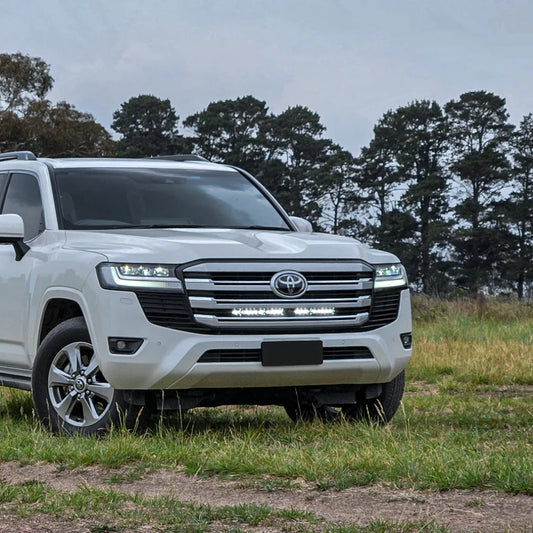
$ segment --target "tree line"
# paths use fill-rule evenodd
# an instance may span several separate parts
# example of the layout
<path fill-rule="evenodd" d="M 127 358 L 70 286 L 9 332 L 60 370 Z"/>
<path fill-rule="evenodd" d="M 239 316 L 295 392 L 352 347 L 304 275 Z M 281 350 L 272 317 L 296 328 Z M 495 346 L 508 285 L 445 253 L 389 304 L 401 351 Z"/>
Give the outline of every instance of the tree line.
<path fill-rule="evenodd" d="M 510 123 L 505 99 L 488 91 L 470 91 L 443 105 L 423 99 L 386 112 L 376 123 L 371 141 L 356 156 L 327 137 L 318 113 L 297 104 L 278 114 L 272 113 L 265 102 L 249 96 L 209 103 L 205 108 L 181 121 L 170 100 L 150 95 L 133 96 L 114 112 L 111 126 L 119 138 L 117 142 L 89 113 L 80 112 L 68 102 L 51 103 L 46 97 L 53 85 L 50 68 L 42 59 L 19 54 L 0 54 L 0 151 L 28 149 L 40 156 L 59 157 L 98 156 L 143 157 L 191 152 L 250 171 L 272 191 L 289 213 L 309 219 L 316 229 L 351 236 L 395 253 L 405 263 L 413 287 L 423 292 L 438 295 L 513 292 L 520 298 L 533 298 L 533 114 L 526 115 L 518 126 Z"/>

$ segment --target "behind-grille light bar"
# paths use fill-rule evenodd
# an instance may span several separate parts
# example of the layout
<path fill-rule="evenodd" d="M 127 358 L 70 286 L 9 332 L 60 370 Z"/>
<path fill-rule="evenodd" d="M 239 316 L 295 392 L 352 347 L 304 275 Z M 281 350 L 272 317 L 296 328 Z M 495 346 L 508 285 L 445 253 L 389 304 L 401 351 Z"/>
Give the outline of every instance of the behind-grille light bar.
<path fill-rule="evenodd" d="M 294 314 L 297 316 L 330 316 L 335 315 L 335 307 L 299 307 L 294 310 Z"/>
<path fill-rule="evenodd" d="M 319 307 L 298 307 L 294 309 L 290 309 L 279 307 L 265 307 L 255 308 L 251 307 L 241 308 L 234 308 L 231 312 L 232 316 L 239 317 L 255 317 L 268 316 L 279 317 L 290 316 L 289 313 L 291 313 L 295 316 L 331 316 L 335 315 L 335 308 L 321 306 Z"/>
<path fill-rule="evenodd" d="M 249 317 L 272 316 L 276 317 L 279 316 L 285 316 L 285 310 L 282 308 L 234 308 L 231 312 L 232 316 L 239 317 Z"/>

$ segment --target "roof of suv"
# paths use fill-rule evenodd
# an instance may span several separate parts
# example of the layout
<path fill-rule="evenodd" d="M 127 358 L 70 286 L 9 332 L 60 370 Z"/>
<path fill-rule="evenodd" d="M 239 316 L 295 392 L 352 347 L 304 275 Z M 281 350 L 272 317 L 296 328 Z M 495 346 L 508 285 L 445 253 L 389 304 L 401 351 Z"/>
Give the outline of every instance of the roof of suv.
<path fill-rule="evenodd" d="M 38 161 L 46 163 L 56 169 L 69 168 L 171 168 L 205 170 L 220 170 L 222 171 L 233 170 L 232 168 L 222 164 L 214 163 L 207 161 L 176 161 L 152 158 L 133 159 L 125 158 L 61 158 L 59 159 L 39 158 Z"/>
<path fill-rule="evenodd" d="M 199 170 L 233 170 L 232 167 L 221 164 L 211 162 L 199 156 L 186 154 L 173 156 L 163 156 L 151 158 L 140 158 L 136 159 L 126 158 L 36 158 L 34 154 L 30 152 L 19 151 L 10 153 L 0 154 L 0 165 L 4 163 L 23 162 L 27 163 L 36 162 L 44 163 L 56 169 L 69 168 L 172 168 Z"/>

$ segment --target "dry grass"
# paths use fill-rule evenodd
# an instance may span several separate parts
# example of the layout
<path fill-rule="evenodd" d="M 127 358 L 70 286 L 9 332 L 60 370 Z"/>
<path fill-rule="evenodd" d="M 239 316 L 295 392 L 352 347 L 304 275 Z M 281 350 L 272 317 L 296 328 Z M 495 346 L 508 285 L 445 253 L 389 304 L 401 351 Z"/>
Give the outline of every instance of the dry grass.
<path fill-rule="evenodd" d="M 533 385 L 533 305 L 529 303 L 490 301 L 440 301 L 418 296 L 413 299 L 415 321 L 414 330 L 414 356 L 408 372 L 412 379 L 438 383 L 449 388 L 455 383 L 473 385 Z"/>
<path fill-rule="evenodd" d="M 456 316 L 466 316 L 484 320 L 506 321 L 533 320 L 533 302 L 529 301 L 521 302 L 513 298 L 501 297 L 480 297 L 476 299 L 466 299 L 443 300 L 421 294 L 417 294 L 412 296 L 413 317 L 416 322 L 430 322 L 444 320 Z"/>

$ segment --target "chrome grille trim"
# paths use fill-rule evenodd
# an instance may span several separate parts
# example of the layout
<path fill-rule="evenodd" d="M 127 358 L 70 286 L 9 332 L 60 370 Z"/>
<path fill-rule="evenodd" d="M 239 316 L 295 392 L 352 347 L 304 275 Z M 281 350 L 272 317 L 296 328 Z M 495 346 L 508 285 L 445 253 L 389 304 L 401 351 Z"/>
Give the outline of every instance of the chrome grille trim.
<path fill-rule="evenodd" d="M 308 317 L 262 317 L 258 319 L 255 317 L 219 317 L 212 315 L 207 315 L 195 314 L 194 317 L 197 322 L 214 327 L 233 327 L 237 326 L 259 328 L 261 327 L 270 328 L 278 326 L 299 328 L 303 326 L 315 326 L 319 323 L 326 323 L 331 326 L 357 326 L 366 322 L 369 317 L 369 313 L 362 313 L 355 315 L 318 317 L 311 319 Z"/>
<path fill-rule="evenodd" d="M 235 282 L 230 284 L 221 282 L 215 282 L 210 279 L 193 279 L 185 279 L 185 285 L 187 290 L 196 291 L 214 291 L 218 290 L 229 291 L 244 291 L 248 292 L 259 291 L 271 291 L 270 283 L 249 281 Z M 306 294 L 311 291 L 323 291 L 346 290 L 346 291 L 369 290 L 373 288 L 373 281 L 370 279 L 363 279 L 354 283 L 336 282 L 309 282 Z"/>
<path fill-rule="evenodd" d="M 240 299 L 236 300 L 220 299 L 209 297 L 200 297 L 192 296 L 188 298 L 193 309 L 222 309 L 226 310 L 244 306 L 248 308 L 286 308 L 320 306 L 326 304 L 338 308 L 368 307 L 371 303 L 371 296 L 368 295 L 350 299 L 307 299 L 270 301 L 253 299 L 247 300 Z"/>
<path fill-rule="evenodd" d="M 277 330 L 284 328 L 290 331 L 305 328 L 352 329 L 363 325 L 369 320 L 373 287 L 373 269 L 364 262 L 354 261 L 332 261 L 228 262 L 205 262 L 186 267 L 181 271 L 193 318 L 198 325 L 222 331 L 239 328 L 246 331 L 254 329 Z M 273 276 L 281 271 L 295 271 L 305 276 L 308 282 L 308 288 L 301 298 L 281 298 L 273 292 L 270 281 Z M 285 309 L 285 316 L 235 316 L 230 312 L 236 308 L 254 310 Z M 296 308 L 310 308 L 314 307 L 333 307 L 335 314 L 295 315 Z"/>

